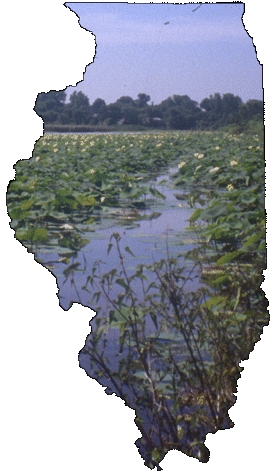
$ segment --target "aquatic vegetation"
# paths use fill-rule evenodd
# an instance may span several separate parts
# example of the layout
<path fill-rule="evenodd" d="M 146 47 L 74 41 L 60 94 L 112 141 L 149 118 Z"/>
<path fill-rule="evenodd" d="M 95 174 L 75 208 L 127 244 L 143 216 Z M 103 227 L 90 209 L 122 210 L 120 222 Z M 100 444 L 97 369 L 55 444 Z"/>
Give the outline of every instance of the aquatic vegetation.
<path fill-rule="evenodd" d="M 10 183 L 8 193 L 8 211 L 12 220 L 11 225 L 16 232 L 16 237 L 31 248 L 34 241 L 38 242 L 39 230 L 32 240 L 30 230 L 47 229 L 47 246 L 53 247 L 62 240 L 61 227 L 64 223 L 76 224 L 78 233 L 84 231 L 83 226 L 95 223 L 103 212 L 109 214 L 111 208 L 145 209 L 150 198 L 164 198 L 161 193 L 147 182 L 171 162 L 172 156 L 168 146 L 174 140 L 173 154 L 179 155 L 177 134 L 148 134 L 144 135 L 126 134 L 122 135 L 46 135 L 37 142 L 32 159 L 25 161 L 19 161 L 16 165 L 16 179 Z M 156 152 L 157 140 L 159 147 Z"/>
<path fill-rule="evenodd" d="M 114 392 L 136 411 L 136 423 L 143 436 L 135 442 L 147 466 L 160 469 L 159 463 L 170 449 L 178 449 L 204 462 L 208 461 L 209 453 L 204 444 L 206 434 L 234 426 L 228 415 L 228 410 L 235 402 L 236 385 L 242 369 L 240 365 L 241 360 L 247 359 L 269 318 L 265 296 L 260 287 L 263 280 L 262 273 L 266 266 L 265 256 L 264 163 L 263 148 L 256 148 L 256 153 L 250 154 L 249 140 L 257 141 L 257 137 L 249 138 L 218 134 L 192 134 L 192 144 L 199 140 L 204 153 L 192 153 L 191 141 L 181 150 L 185 160 L 174 175 L 175 185 L 185 192 L 177 195 L 177 199 L 189 202 L 195 209 L 190 218 L 190 229 L 198 234 L 198 245 L 184 255 L 195 262 L 193 270 L 188 263 L 180 265 L 179 258 L 170 255 L 169 248 L 167 258 L 148 266 L 138 265 L 133 274 L 128 273 L 119 234 L 113 236 L 115 250 L 119 256 L 119 266 L 104 274 L 101 263 L 96 263 L 86 284 L 96 289 L 97 305 L 101 293 L 107 302 L 106 312 L 99 308 L 97 317 L 93 322 L 93 330 L 80 354 L 80 365 L 88 361 L 87 372 L 105 386 L 108 393 Z M 113 357 L 107 353 L 110 330 L 119 329 L 119 340 Z M 187 282 L 200 278 L 200 287 L 192 292 L 186 290 Z M 117 296 L 110 293 L 120 286 Z M 212 146 L 218 138 L 220 145 Z M 232 155 L 238 158 L 232 164 Z M 142 291 L 138 293 L 138 281 Z M 203 165 L 196 164 L 203 159 Z"/>
<path fill-rule="evenodd" d="M 92 330 L 80 352 L 80 365 L 104 386 L 108 395 L 114 392 L 136 411 L 136 423 L 143 436 L 136 443 L 147 467 L 160 469 L 159 464 L 169 450 L 177 449 L 204 462 L 209 459 L 209 451 L 204 445 L 206 434 L 233 426 L 227 411 L 235 402 L 236 383 L 241 371 L 240 362 L 248 357 L 269 319 L 266 297 L 260 287 L 263 280 L 262 273 L 266 266 L 264 187 L 264 147 L 258 135 L 237 135 L 219 132 L 81 135 L 46 135 L 37 142 L 32 159 L 16 163 L 16 178 L 8 187 L 8 210 L 16 237 L 33 252 L 51 250 L 63 267 L 64 283 L 69 280 L 78 301 L 82 291 L 88 294 L 97 315 L 91 322 Z M 190 249 L 183 248 L 183 254 L 166 242 L 166 255 L 152 263 L 139 262 L 132 247 L 126 244 L 119 233 L 113 233 L 103 259 L 91 263 L 90 268 L 78 255 L 108 219 L 112 228 L 120 223 L 123 230 L 128 226 L 159 218 L 161 214 L 150 206 L 158 200 L 165 202 L 165 197 L 155 181 L 157 176 L 170 173 L 169 183 L 179 203 L 179 224 L 183 207 L 188 205 L 193 209 L 189 216 Z M 85 283 L 81 287 L 76 284 L 76 276 L 83 273 Z M 133 267 L 127 265 L 128 259 L 134 259 Z M 189 282 L 196 283 L 191 290 Z"/>

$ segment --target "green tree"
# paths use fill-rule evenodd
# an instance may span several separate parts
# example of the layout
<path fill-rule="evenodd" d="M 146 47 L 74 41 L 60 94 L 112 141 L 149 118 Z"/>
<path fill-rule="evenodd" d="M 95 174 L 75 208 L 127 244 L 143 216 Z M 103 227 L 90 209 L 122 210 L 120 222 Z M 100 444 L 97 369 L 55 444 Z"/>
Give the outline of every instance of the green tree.
<path fill-rule="evenodd" d="M 200 104 L 202 111 L 202 124 L 207 127 L 214 128 L 218 128 L 218 127 L 233 123 L 237 123 L 239 120 L 239 113 L 242 103 L 241 98 L 230 93 L 227 93 L 222 96 L 218 93 L 216 93 L 212 96 L 211 94 L 210 98 L 205 98 Z"/>
<path fill-rule="evenodd" d="M 43 119 L 45 123 L 54 123 L 58 121 L 60 115 L 64 109 L 65 105 L 66 93 L 63 91 L 54 91 L 54 90 L 47 93 L 42 93 L 38 94 L 34 109 L 37 114 Z"/>
<path fill-rule="evenodd" d="M 125 105 L 130 105 L 135 106 L 135 101 L 131 98 L 133 97 L 127 96 L 122 96 L 118 99 L 117 99 L 116 103 L 122 107 L 127 106 Z"/>
<path fill-rule="evenodd" d="M 117 103 L 111 103 L 113 104 L 109 104 L 106 109 L 106 118 L 105 122 L 109 125 L 114 125 L 118 123 L 118 122 L 122 117 L 122 113 L 121 109 Z"/>
<path fill-rule="evenodd" d="M 168 129 L 178 129 L 182 130 L 191 129 L 195 128 L 198 114 L 200 111 L 197 102 L 193 101 L 186 95 L 182 96 L 178 95 L 174 95 L 168 98 L 160 104 L 160 109 L 165 122 Z"/>
<path fill-rule="evenodd" d="M 68 120 L 76 124 L 88 124 L 90 120 L 91 116 L 91 112 L 90 108 L 89 99 L 85 94 L 80 91 L 74 91 L 71 95 L 64 115 L 62 115 L 62 120 L 68 117 Z"/>
<path fill-rule="evenodd" d="M 92 116 L 91 121 L 94 124 L 102 124 L 106 118 L 107 116 L 107 107 L 106 103 L 103 99 L 99 98 L 97 98 L 93 103 L 91 107 L 91 112 Z"/>
<path fill-rule="evenodd" d="M 254 120 L 258 120 L 263 121 L 264 117 L 264 106 L 263 102 L 264 101 L 252 99 L 254 100 L 249 100 L 244 104 L 241 105 L 240 112 L 241 118 L 247 121 Z"/>
<path fill-rule="evenodd" d="M 119 118 L 122 118 L 124 123 L 130 125 L 137 125 L 139 122 L 139 117 L 138 119 L 139 113 L 138 108 L 136 102 L 129 96 L 122 96 L 116 101 L 115 105 L 117 105 L 120 109 L 121 113 L 121 117 Z"/>
<path fill-rule="evenodd" d="M 150 96 L 146 94 L 142 93 L 139 93 L 137 96 L 137 100 L 135 101 L 139 108 L 142 108 L 147 107 L 148 103 L 150 100 Z"/>

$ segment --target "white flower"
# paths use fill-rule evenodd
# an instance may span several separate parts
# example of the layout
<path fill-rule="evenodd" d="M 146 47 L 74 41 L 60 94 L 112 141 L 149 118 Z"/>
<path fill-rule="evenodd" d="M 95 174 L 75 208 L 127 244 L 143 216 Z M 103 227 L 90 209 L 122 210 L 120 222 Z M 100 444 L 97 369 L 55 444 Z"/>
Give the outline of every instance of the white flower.
<path fill-rule="evenodd" d="M 204 154 L 199 154 L 198 153 L 197 158 L 200 159 L 204 158 Z"/>
<path fill-rule="evenodd" d="M 68 230 L 72 230 L 74 229 L 72 225 L 66 223 L 59 228 L 61 229 Z"/>
<path fill-rule="evenodd" d="M 232 184 L 228 184 L 226 188 L 229 190 L 227 191 L 233 191 L 234 190 L 234 186 Z"/>
<path fill-rule="evenodd" d="M 38 156 L 35 158 L 35 162 L 38 162 L 41 158 L 42 157 Z"/>
<path fill-rule="evenodd" d="M 178 165 L 179 170 L 180 169 L 184 167 L 186 164 L 186 163 L 187 162 L 183 161 L 179 164 Z"/>
<path fill-rule="evenodd" d="M 210 173 L 214 173 L 218 171 L 220 167 L 216 167 L 212 168 L 210 170 L 209 169 Z"/>
<path fill-rule="evenodd" d="M 88 172 L 91 174 L 97 173 L 96 172 L 96 170 L 95 169 L 92 169 Z"/>
<path fill-rule="evenodd" d="M 220 150 L 220 146 L 216 146 L 215 149 L 216 150 Z"/>
<path fill-rule="evenodd" d="M 231 166 L 234 166 L 238 164 L 239 163 L 235 160 L 232 160 L 230 163 Z"/>
<path fill-rule="evenodd" d="M 196 172 L 201 168 L 203 167 L 200 165 L 196 167 L 195 172 Z"/>
<path fill-rule="evenodd" d="M 58 151 L 58 148 L 54 148 L 53 151 L 55 153 L 59 152 Z"/>
<path fill-rule="evenodd" d="M 100 201 L 102 204 L 105 200 L 105 198 L 103 195 L 100 199 Z"/>

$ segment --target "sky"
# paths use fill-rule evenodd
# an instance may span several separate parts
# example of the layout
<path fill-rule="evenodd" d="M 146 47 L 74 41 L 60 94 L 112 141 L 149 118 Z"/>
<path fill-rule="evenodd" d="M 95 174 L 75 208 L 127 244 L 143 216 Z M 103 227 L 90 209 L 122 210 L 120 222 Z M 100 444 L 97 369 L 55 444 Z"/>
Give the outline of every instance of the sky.
<path fill-rule="evenodd" d="M 146 93 L 156 105 L 173 94 L 186 95 L 199 103 L 205 98 L 217 92 L 221 94 L 230 93 L 237 95 L 245 102 L 249 99 L 262 99 L 262 68 L 256 58 L 256 53 L 252 40 L 246 31 L 242 22 L 244 3 L 225 3 L 203 4 L 198 8 L 199 4 L 156 4 L 144 3 L 140 4 L 110 3 L 65 3 L 79 16 L 81 26 L 95 34 L 96 54 L 93 63 L 88 66 L 83 81 L 74 88 L 68 88 L 68 97 L 74 90 L 81 91 L 89 97 L 91 105 L 99 96 L 108 104 L 115 101 L 122 96 L 131 96 L 134 100 L 139 93 Z"/>

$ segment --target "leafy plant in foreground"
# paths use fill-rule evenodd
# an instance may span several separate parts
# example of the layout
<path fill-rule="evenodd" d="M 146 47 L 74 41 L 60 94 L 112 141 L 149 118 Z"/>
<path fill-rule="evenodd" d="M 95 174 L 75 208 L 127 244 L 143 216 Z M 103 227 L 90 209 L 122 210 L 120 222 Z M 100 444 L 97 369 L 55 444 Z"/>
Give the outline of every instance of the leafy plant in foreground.
<path fill-rule="evenodd" d="M 130 248 L 123 252 L 120 246 L 120 235 L 113 234 L 108 251 L 116 252 L 119 258 L 119 267 L 103 274 L 101 261 L 94 265 L 92 274 L 87 277 L 87 288 L 93 288 L 94 298 L 98 302 L 102 294 L 107 303 L 106 309 L 100 309 L 93 322 L 93 329 L 80 353 L 80 363 L 86 358 L 91 369 L 89 374 L 107 387 L 106 392 L 114 392 L 124 400 L 128 406 L 134 408 L 136 413 L 135 421 L 143 436 L 136 443 L 147 466 L 160 468 L 159 464 L 169 450 L 178 449 L 205 462 L 210 456 L 204 444 L 206 434 L 233 426 L 227 411 L 235 402 L 236 383 L 241 370 L 239 364 L 251 347 L 242 344 L 246 337 L 243 328 L 246 322 L 241 307 L 226 300 L 212 295 L 210 290 L 203 285 L 195 292 L 186 292 L 185 284 L 201 270 L 195 266 L 187 275 L 184 268 L 179 268 L 177 259 L 169 257 L 150 266 L 139 265 L 133 274 L 128 272 L 125 265 L 125 252 L 130 253 Z"/>

